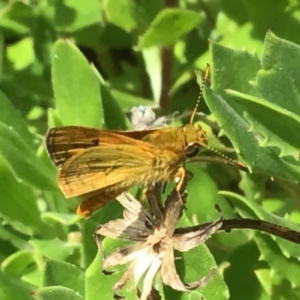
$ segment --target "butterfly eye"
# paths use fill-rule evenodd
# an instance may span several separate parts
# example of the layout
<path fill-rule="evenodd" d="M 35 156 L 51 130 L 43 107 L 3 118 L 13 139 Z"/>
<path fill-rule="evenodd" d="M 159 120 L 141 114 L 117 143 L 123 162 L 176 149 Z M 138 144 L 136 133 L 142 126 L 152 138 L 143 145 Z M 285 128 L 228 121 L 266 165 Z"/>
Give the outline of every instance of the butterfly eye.
<path fill-rule="evenodd" d="M 200 147 L 200 145 L 196 143 L 190 143 L 192 144 L 188 144 L 185 148 L 185 153 L 187 157 L 193 157 L 198 154 Z"/>

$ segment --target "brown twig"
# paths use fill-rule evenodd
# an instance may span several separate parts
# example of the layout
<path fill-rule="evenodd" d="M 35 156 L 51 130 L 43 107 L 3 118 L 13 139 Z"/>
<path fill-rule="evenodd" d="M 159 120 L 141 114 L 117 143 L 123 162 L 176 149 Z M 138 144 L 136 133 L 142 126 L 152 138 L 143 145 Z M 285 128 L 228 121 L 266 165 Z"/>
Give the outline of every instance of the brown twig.
<path fill-rule="evenodd" d="M 224 231 L 229 232 L 234 229 L 252 229 L 257 230 L 268 233 L 281 238 L 295 243 L 300 244 L 300 232 L 281 225 L 276 224 L 266 221 L 255 219 L 250 219 L 247 218 L 243 219 L 231 219 L 223 220 L 222 226 L 217 231 Z M 212 222 L 207 223 L 194 226 L 195 229 L 207 228 Z M 186 232 L 187 228 L 178 228 L 175 230 L 175 234 L 181 234 Z"/>

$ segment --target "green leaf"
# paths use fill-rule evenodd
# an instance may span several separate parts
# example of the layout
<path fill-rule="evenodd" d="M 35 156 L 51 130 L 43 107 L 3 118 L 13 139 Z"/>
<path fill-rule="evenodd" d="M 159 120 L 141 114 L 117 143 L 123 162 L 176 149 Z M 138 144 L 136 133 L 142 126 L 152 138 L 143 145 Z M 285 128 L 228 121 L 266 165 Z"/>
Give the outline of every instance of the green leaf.
<path fill-rule="evenodd" d="M 2 12 L 0 20 L 0 26 L 8 29 L 17 34 L 27 34 L 30 28 L 30 25 L 32 25 L 34 19 L 34 15 L 33 10 L 31 6 L 19 1 L 15 1 L 17 2 L 11 2 L 7 4 L 5 8 Z"/>
<path fill-rule="evenodd" d="M 101 209 L 96 211 L 93 215 L 86 220 L 82 220 L 81 225 L 82 238 L 83 252 L 83 266 L 87 267 L 94 261 L 97 251 L 97 247 L 93 235 L 96 229 L 99 224 L 105 224 L 111 220 L 122 216 L 122 211 L 121 206 L 118 201 L 113 201 Z"/>
<path fill-rule="evenodd" d="M 188 191 L 188 197 L 187 199 L 185 215 L 189 218 L 190 224 L 185 225 L 190 225 L 196 222 L 199 224 L 212 221 L 218 218 L 218 213 L 214 205 L 218 203 L 221 207 L 223 213 L 230 213 L 231 209 L 227 204 L 224 198 L 218 193 L 218 189 L 217 184 L 209 175 L 205 170 L 195 163 L 188 165 L 188 170 L 193 173 L 193 178 L 189 182 L 187 187 Z"/>
<path fill-rule="evenodd" d="M 76 46 L 69 41 L 65 40 L 59 40 L 53 45 L 52 58 L 52 78 L 56 109 L 60 119 L 64 125 L 78 125 L 96 127 L 100 127 L 102 123 L 103 117 L 99 84 L 95 75 L 86 59 Z"/>
<path fill-rule="evenodd" d="M 72 264 L 61 261 L 54 260 L 48 259 L 46 263 L 44 277 L 44 286 L 55 286 L 61 285 L 67 288 L 71 289 L 79 294 L 79 295 L 84 296 L 85 291 L 84 290 L 84 274 L 82 270 Z"/>
<path fill-rule="evenodd" d="M 86 289 L 85 296 L 85 300 L 95 300 L 100 294 L 103 299 L 113 299 L 113 294 L 112 287 L 118 280 L 117 278 L 121 276 L 111 275 L 106 275 L 101 271 L 102 265 L 102 257 L 99 250 L 94 260 L 88 268 L 85 273 L 85 283 Z"/>
<path fill-rule="evenodd" d="M 279 158 L 277 152 L 272 149 L 259 147 L 259 143 L 254 133 L 249 132 L 249 125 L 236 111 L 232 109 L 226 101 L 222 98 L 213 93 L 211 89 L 205 88 L 204 92 L 206 101 L 211 110 L 213 111 L 216 118 L 230 139 L 234 147 L 251 169 L 254 172 L 260 172 L 294 181 L 299 181 L 299 168 L 280 159 Z"/>
<path fill-rule="evenodd" d="M 215 42 L 210 42 L 210 51 L 212 55 L 211 72 L 211 82 L 213 91 L 220 95 L 222 98 L 227 99 L 228 95 L 224 91 L 225 88 L 236 90 L 248 94 L 260 96 L 259 94 L 253 86 L 248 82 L 254 79 L 260 67 L 260 62 L 256 55 L 251 54 L 246 51 L 240 51 L 227 48 Z M 241 106 L 233 102 L 229 104 L 242 116 Z"/>
<path fill-rule="evenodd" d="M 55 11 L 54 19 L 57 26 L 59 30 L 64 31 L 71 32 L 90 26 L 94 24 L 99 24 L 102 20 L 101 7 L 102 5 L 100 1 L 94 0 L 89 0 L 88 2 L 84 2 L 79 0 L 68 0 L 63 3 L 59 2 L 53 2 Z"/>
<path fill-rule="evenodd" d="M 116 2 L 116 1 L 112 0 L 108 0 L 103 8 L 108 17 L 108 21 L 113 24 L 117 26 L 122 28 L 127 31 L 131 31 L 133 29 L 137 26 L 134 16 L 135 11 L 139 9 L 137 4 L 133 1 L 129 0 L 120 0 Z"/>
<path fill-rule="evenodd" d="M 211 90 L 205 90 L 208 105 L 201 103 L 200 109 L 207 115 L 211 128 L 202 125 L 208 136 L 208 145 L 233 158 L 238 150 L 238 160 L 245 161 L 254 172 L 250 174 L 241 172 L 235 166 L 212 162 L 185 164 L 194 176 L 188 183 L 186 208 L 177 226 L 184 227 L 215 220 L 219 217 L 214 204 L 220 205 L 224 218 L 247 217 L 263 219 L 290 227 L 300 222 L 298 202 L 300 188 L 295 181 L 299 182 L 298 135 L 300 108 L 299 32 L 300 8 L 297 0 L 192 1 L 181 0 L 173 7 L 163 0 L 89 0 L 38 0 L 22 1 L 0 1 L 0 184 L 0 260 L 3 270 L 0 274 L 0 300 L 52 299 L 113 299 L 113 288 L 129 265 L 115 267 L 110 277 L 101 272 L 101 257 L 93 237 L 96 226 L 122 216 L 123 209 L 116 200 L 86 219 L 74 215 L 79 198 L 66 201 L 57 184 L 57 171 L 41 145 L 42 135 L 50 126 L 78 125 L 126 130 L 130 125 L 124 113 L 130 110 L 132 106 L 149 105 L 160 114 L 184 113 L 193 109 L 199 90 L 195 83 L 193 69 L 202 68 L 207 62 L 212 65 Z M 174 291 L 162 284 L 160 276 L 156 277 L 155 284 L 163 299 L 218 300 L 229 298 L 233 300 L 300 300 L 299 275 L 296 269 L 300 246 L 270 235 L 266 239 L 256 231 L 239 229 L 215 234 L 206 243 L 182 255 L 175 253 L 179 277 L 187 283 L 207 275 L 211 266 L 217 267 L 220 273 L 205 288 L 185 293 Z M 104 238 L 105 255 L 110 254 L 115 248 L 125 245 L 122 241 Z M 131 279 L 119 293 L 131 299 L 138 299 Z M 154 105 L 158 103 L 162 88 L 168 89 L 169 99 L 164 112 Z M 174 50 L 169 64 L 161 57 L 162 46 Z M 219 189 L 244 195 L 242 200 L 218 194 Z M 209 149 L 201 149 L 199 157 L 210 155 Z M 237 94 L 227 94 L 226 89 L 234 90 Z M 174 187 L 175 182 L 167 185 L 167 191 Z M 44 279 L 49 286 L 42 288 Z M 289 267 L 293 274 L 286 274 Z M 137 187 L 131 190 L 135 194 Z"/>
<path fill-rule="evenodd" d="M 21 222 L 23 227 L 28 225 L 33 231 L 42 233 L 49 237 L 53 234 L 52 233 L 48 226 L 41 220 L 40 213 L 38 209 L 37 204 L 36 198 L 32 190 L 27 186 L 18 182 L 12 173 L 4 162 L 2 158 L 0 158 L 0 181 L 2 185 L 1 191 L 0 204 L 0 213 L 8 222 L 15 221 Z"/>
<path fill-rule="evenodd" d="M 211 82 L 212 80 L 213 91 L 207 87 L 204 88 L 204 97 L 207 104 L 218 122 L 222 127 L 228 136 L 236 150 L 253 171 L 266 173 L 272 176 L 276 176 L 295 181 L 299 180 L 299 168 L 282 160 L 279 159 L 275 148 L 265 148 L 259 147 L 256 134 L 249 132 L 249 124 L 243 117 L 244 109 L 240 103 L 223 91 L 228 88 L 238 90 L 246 94 L 257 96 L 258 92 L 248 83 L 257 73 L 259 66 L 259 62 L 257 58 L 244 51 L 238 51 L 226 48 L 212 42 L 211 49 L 213 56 L 212 75 Z"/>
<path fill-rule="evenodd" d="M 176 253 L 176 257 L 182 258 L 175 261 L 178 274 L 184 282 L 192 282 L 200 279 L 204 277 L 209 275 L 212 268 L 217 268 L 215 261 L 212 254 L 206 245 L 203 244 L 187 252 L 180 254 Z M 219 272 L 216 272 L 214 276 L 210 282 L 205 286 L 194 291 L 182 293 L 171 291 L 165 288 L 169 292 L 165 292 L 166 299 L 174 299 L 174 295 L 181 295 L 181 299 L 191 299 L 195 296 L 198 296 L 198 300 L 202 295 L 205 299 L 218 300 L 225 299 L 229 299 L 229 291 L 227 286 Z"/>
<path fill-rule="evenodd" d="M 238 92 L 227 90 L 228 94 L 234 96 L 239 97 L 247 101 L 241 102 L 246 112 L 245 118 L 251 123 L 251 131 L 255 131 L 261 134 L 264 138 L 260 145 L 266 147 L 275 146 L 280 149 L 280 156 L 284 156 L 291 155 L 298 159 L 299 153 L 299 143 L 297 143 L 299 136 L 297 129 L 299 127 L 300 113 L 300 86 L 298 82 L 300 78 L 300 72 L 295 66 L 296 62 L 300 59 L 300 47 L 292 43 L 277 37 L 269 31 L 266 36 L 265 44 L 262 59 L 262 65 L 263 69 L 258 72 L 256 81 L 254 85 L 260 92 L 264 99 Z"/>
<path fill-rule="evenodd" d="M 0 83 L 2 79 L 3 65 L 3 54 L 2 56 L 3 50 L 3 36 L 1 32 L 0 33 L 0 55 L 1 53 L 0 58 Z"/>
<path fill-rule="evenodd" d="M 184 227 L 213 221 L 220 217 L 215 207 L 217 203 L 221 209 L 224 218 L 234 218 L 235 216 L 229 203 L 223 196 L 218 193 L 219 190 L 218 185 L 222 185 L 224 189 L 228 184 L 228 189 L 230 189 L 230 183 L 233 179 L 227 169 L 225 171 L 223 165 L 218 166 L 215 164 L 211 169 L 217 174 L 211 174 L 197 163 L 187 165 L 188 170 L 193 174 L 193 178 L 189 182 L 187 187 L 188 197 L 185 205 L 186 209 L 177 226 Z M 236 231 L 229 235 L 221 233 L 217 235 L 217 241 L 214 235 L 212 243 L 218 243 L 218 247 L 235 247 L 245 242 L 245 234 L 240 231 Z M 229 168 L 234 168 L 233 166 L 229 166 Z"/>
<path fill-rule="evenodd" d="M 222 9 L 226 15 L 230 17 L 232 21 L 236 22 L 240 29 L 243 25 L 247 25 L 252 29 L 249 33 L 250 37 L 256 42 L 263 39 L 267 30 L 271 29 L 279 35 L 298 43 L 299 45 L 300 39 L 298 35 L 299 25 L 297 21 L 298 16 L 297 3 L 292 1 L 272 0 L 265 1 L 255 0 L 244 2 L 238 2 L 234 0 L 228 0 L 223 2 L 222 3 Z M 235 33 L 231 26 L 226 33 L 226 36 L 233 36 L 232 39 L 234 41 Z M 287 9 L 292 9 L 291 13 L 287 13 Z M 274 21 L 276 20 L 280 20 L 280 22 Z"/>
<path fill-rule="evenodd" d="M 84 300 L 84 298 L 78 294 L 78 293 L 71 289 L 60 286 L 54 286 L 52 287 L 43 287 L 36 290 L 32 293 L 33 297 L 38 300 L 56 300 L 60 299 L 67 300 Z"/>
<path fill-rule="evenodd" d="M 145 98 L 140 97 L 124 92 L 122 92 L 114 89 L 110 91 L 113 97 L 122 108 L 122 111 L 125 112 L 129 112 L 132 107 L 134 106 L 141 105 L 146 106 L 153 105 L 153 101 L 150 100 Z"/>
<path fill-rule="evenodd" d="M 11 170 L 18 181 L 37 188 L 43 190 L 56 190 L 57 188 L 56 181 L 52 173 L 46 166 L 36 155 L 33 151 L 12 128 L 1 122 L 0 123 L 0 155 L 5 163 Z"/>
<path fill-rule="evenodd" d="M 51 108 L 49 108 L 47 112 L 48 126 L 49 128 L 54 127 L 58 127 L 63 126 L 62 123 L 62 122 L 57 115 L 57 111 Z"/>
<path fill-rule="evenodd" d="M 23 232 L 28 233 L 29 230 L 27 229 L 18 231 L 18 227 L 16 226 L 14 233 L 10 231 L 9 227 L 1 226 L 0 227 L 0 234 L 3 247 L 1 248 L 0 253 L 1 261 L 4 261 L 8 254 L 6 251 L 5 246 L 8 243 L 12 245 L 17 249 L 23 249 L 28 245 L 26 241 L 20 236 L 19 237 L 19 232 Z M 22 228 L 22 230 L 24 226 L 23 224 Z M 14 225 L 17 223 L 13 223 Z"/>
<path fill-rule="evenodd" d="M 102 85 L 101 86 L 101 90 L 102 102 L 104 113 L 105 124 L 108 129 L 113 129 L 124 130 L 128 128 L 128 123 L 124 114 L 116 101 L 106 86 Z"/>
<path fill-rule="evenodd" d="M 253 24 L 246 19 L 244 23 L 242 24 L 236 19 L 233 18 L 224 11 L 220 11 L 217 18 L 216 23 L 216 32 L 221 38 L 220 42 L 221 42 L 223 46 L 226 46 L 237 49 L 244 49 L 253 50 L 259 53 L 263 46 L 263 41 L 257 38 L 251 34 L 253 30 Z M 241 18 L 240 13 L 243 8 L 244 10 L 244 4 L 235 2 L 231 4 L 234 9 L 234 13 L 238 12 L 238 18 Z M 230 0 L 222 3 L 222 6 L 227 6 Z"/>
<path fill-rule="evenodd" d="M 10 101 L 2 91 L 0 89 L 0 107 L 2 108 L 0 111 L 0 121 L 13 128 L 27 144 L 27 145 L 32 146 L 34 141 L 32 134 L 29 131 L 27 125 L 21 116 L 18 110 L 14 107 Z"/>
<path fill-rule="evenodd" d="M 1 272 L 0 273 L 0 299 L 3 300 L 10 300 L 14 299 L 23 300 L 32 300 L 31 292 L 33 288 L 33 286 L 19 280 L 10 276 L 6 275 Z"/>
<path fill-rule="evenodd" d="M 45 80 L 40 72 L 32 67 L 28 67 L 21 70 L 13 70 L 7 71 L 5 76 L 1 85 L 3 91 L 7 94 L 14 105 L 20 111 L 23 116 L 28 114 L 27 113 L 31 110 L 33 106 L 37 105 L 37 101 L 48 101 L 53 98 L 52 93 L 52 89 L 47 80 Z"/>
<path fill-rule="evenodd" d="M 147 48 L 153 46 L 166 46 L 175 43 L 180 37 L 188 32 L 194 28 L 202 21 L 203 17 L 198 13 L 193 11 L 175 8 L 168 8 L 161 11 L 155 18 L 147 30 L 140 38 L 138 48 Z"/>
<path fill-rule="evenodd" d="M 295 114 L 300 115 L 300 71 L 297 65 L 300 59 L 300 46 L 286 40 L 278 38 L 270 31 L 266 34 L 264 48 L 261 60 L 262 68 L 257 75 L 256 85 L 261 95 L 264 99 L 281 107 L 286 110 Z"/>
<path fill-rule="evenodd" d="M 224 278 L 226 282 L 230 288 L 230 300 L 255 300 L 253 299 L 262 300 L 271 300 L 271 299 L 264 290 L 261 285 L 255 273 L 256 270 L 260 270 L 261 268 L 258 263 L 259 257 L 259 251 L 254 241 L 250 241 L 239 247 L 235 249 L 229 254 L 225 264 L 230 264 L 230 268 L 225 266 L 224 274 Z M 228 236 L 232 233 L 227 233 Z"/>
<path fill-rule="evenodd" d="M 19 277 L 25 273 L 30 267 L 34 262 L 33 252 L 28 250 L 21 250 L 19 251 L 14 253 L 8 257 L 2 262 L 1 267 L 1 271 L 6 274 L 9 275 Z"/>
<path fill-rule="evenodd" d="M 7 49 L 7 58 L 13 63 L 16 70 L 20 70 L 25 69 L 25 68 L 30 66 L 34 61 L 35 57 L 34 55 L 33 42 L 32 38 L 28 37 L 30 38 L 25 38 L 19 41 L 19 42 L 12 45 Z M 18 54 L 22 53 L 23 55 L 21 56 Z"/>
<path fill-rule="evenodd" d="M 46 212 L 42 213 L 41 217 L 46 223 L 51 224 L 59 223 L 65 225 L 72 225 L 77 223 L 80 218 L 80 217 L 74 214 L 67 214 L 52 212 Z"/>
<path fill-rule="evenodd" d="M 149 77 L 152 91 L 152 93 L 155 103 L 159 103 L 159 101 L 162 89 L 162 63 L 160 49 L 156 47 L 151 47 L 153 48 L 147 48 L 142 51 L 144 62 L 145 60 L 145 65 L 146 71 Z"/>
<path fill-rule="evenodd" d="M 128 121 L 126 119 L 125 115 L 119 105 L 115 98 L 114 98 L 112 94 L 100 73 L 94 68 L 93 69 L 94 73 L 97 77 L 99 81 L 99 85 L 100 89 L 102 105 L 103 109 L 104 117 L 104 121 L 106 128 L 111 129 L 113 129 L 124 130 L 128 128 L 127 123 L 128 125 Z"/>
<path fill-rule="evenodd" d="M 273 271 L 281 274 L 282 278 L 286 279 L 290 282 L 292 286 L 300 286 L 300 276 L 299 261 L 297 257 L 295 258 L 293 257 L 288 259 L 282 255 L 282 252 L 276 240 L 275 242 L 270 236 L 256 232 L 255 236 L 255 240 L 259 249 L 260 249 L 261 254 L 260 258 L 267 261 L 271 267 Z M 297 247 L 300 248 L 300 246 Z M 299 254 L 299 248 L 298 251 Z"/>
<path fill-rule="evenodd" d="M 42 240 L 32 239 L 28 242 L 33 246 L 36 259 L 36 262 L 40 265 L 44 265 L 45 256 L 47 258 L 58 260 L 65 260 L 74 253 L 75 250 L 79 248 L 79 244 L 75 243 L 68 242 L 64 242 L 56 238 L 57 239 L 47 240 Z"/>
<path fill-rule="evenodd" d="M 245 218 L 253 218 L 262 220 L 270 222 L 274 224 L 278 224 L 296 231 L 300 232 L 300 226 L 297 224 L 285 218 L 280 217 L 263 209 L 263 208 L 252 200 L 246 198 L 242 196 L 231 192 L 225 191 L 221 191 L 220 194 L 227 196 L 234 200 L 239 210 L 238 210 L 240 215 Z M 300 246 L 296 247 L 292 242 L 282 239 L 278 237 L 272 236 L 272 237 L 277 243 L 283 252 L 287 257 L 291 256 L 298 257 Z"/>
<path fill-rule="evenodd" d="M 244 100 L 242 103 L 245 108 L 245 116 L 249 121 L 251 125 L 250 131 L 260 133 L 265 139 L 257 138 L 261 147 L 266 147 L 275 146 L 279 148 L 281 157 L 291 155 L 297 160 L 299 156 L 300 142 L 300 134 L 298 130 L 300 126 L 300 117 L 294 113 L 278 106 L 263 99 L 238 92 L 231 90 L 226 90 L 229 95 L 235 96 Z"/>
<path fill-rule="evenodd" d="M 36 58 L 48 67 L 51 62 L 51 48 L 54 40 L 57 38 L 56 35 L 57 34 L 54 28 L 52 23 L 50 23 L 46 16 L 41 13 L 35 17 L 35 25 L 32 29 L 32 34 L 34 37 L 33 41 L 34 51 Z M 42 12 L 42 6 L 45 5 L 45 2 L 40 2 L 40 12 Z M 51 92 L 52 94 L 52 89 Z"/>

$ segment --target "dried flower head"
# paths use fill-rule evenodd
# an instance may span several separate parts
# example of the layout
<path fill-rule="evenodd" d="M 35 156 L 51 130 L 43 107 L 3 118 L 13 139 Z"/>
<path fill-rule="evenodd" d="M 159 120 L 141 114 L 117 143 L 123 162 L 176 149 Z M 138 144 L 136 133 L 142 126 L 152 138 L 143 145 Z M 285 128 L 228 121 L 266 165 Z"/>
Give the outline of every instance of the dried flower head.
<path fill-rule="evenodd" d="M 145 106 L 139 105 L 141 106 L 134 106 L 131 110 L 127 115 L 131 123 L 134 130 L 142 130 L 156 128 L 162 127 L 170 123 L 174 118 L 174 117 L 177 113 L 171 115 L 159 117 L 157 117 L 154 111 L 151 107 L 147 106 Z"/>
<path fill-rule="evenodd" d="M 213 268 L 208 276 L 197 281 L 187 284 L 183 283 L 176 271 L 174 260 L 174 250 L 182 251 L 187 251 L 203 243 L 215 232 L 222 226 L 222 217 L 206 226 L 193 226 L 188 228 L 175 230 L 178 221 L 182 214 L 184 203 L 175 190 L 168 197 L 164 206 L 161 204 L 159 191 L 155 190 L 147 195 L 150 210 L 146 210 L 141 204 L 128 193 L 124 193 L 117 199 L 125 209 L 123 214 L 124 218 L 111 221 L 97 228 L 95 234 L 95 239 L 99 249 L 103 252 L 101 240 L 100 236 L 105 236 L 113 238 L 134 241 L 134 244 L 116 250 L 103 261 L 103 271 L 107 271 L 112 267 L 129 263 L 129 266 L 119 281 L 114 285 L 113 290 L 115 296 L 130 278 L 133 278 L 136 287 L 143 276 L 143 281 L 141 291 L 139 295 L 140 300 L 153 299 L 161 299 L 153 287 L 153 281 L 160 270 L 163 283 L 179 291 L 189 291 L 206 285 L 213 277 L 215 270 Z"/>

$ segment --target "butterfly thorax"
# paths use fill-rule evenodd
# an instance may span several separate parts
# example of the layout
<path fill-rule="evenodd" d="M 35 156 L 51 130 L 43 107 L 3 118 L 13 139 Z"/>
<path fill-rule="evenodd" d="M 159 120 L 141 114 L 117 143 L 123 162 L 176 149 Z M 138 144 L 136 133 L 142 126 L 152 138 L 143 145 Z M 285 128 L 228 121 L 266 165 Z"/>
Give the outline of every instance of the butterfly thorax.
<path fill-rule="evenodd" d="M 163 149 L 167 149 L 174 152 L 179 156 L 185 156 L 185 152 L 186 148 L 194 144 L 198 144 L 199 148 L 203 145 L 203 146 L 207 144 L 206 135 L 205 131 L 199 126 L 195 126 L 191 124 L 180 127 L 171 127 L 161 128 L 145 136 L 144 136 L 142 140 L 156 146 L 157 147 Z"/>

